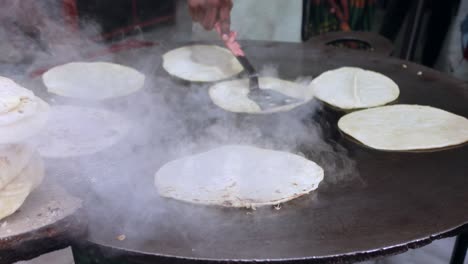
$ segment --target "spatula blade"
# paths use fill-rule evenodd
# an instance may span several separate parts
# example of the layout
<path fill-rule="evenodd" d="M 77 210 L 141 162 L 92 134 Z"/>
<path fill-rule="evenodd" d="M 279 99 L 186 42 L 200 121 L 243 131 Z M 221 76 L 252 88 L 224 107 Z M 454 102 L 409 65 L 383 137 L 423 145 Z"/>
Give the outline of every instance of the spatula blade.
<path fill-rule="evenodd" d="M 304 101 L 297 98 L 291 97 L 277 91 L 270 89 L 262 89 L 256 88 L 258 89 L 251 89 L 247 97 L 258 104 L 262 110 L 267 110 L 287 105 L 300 103 Z"/>

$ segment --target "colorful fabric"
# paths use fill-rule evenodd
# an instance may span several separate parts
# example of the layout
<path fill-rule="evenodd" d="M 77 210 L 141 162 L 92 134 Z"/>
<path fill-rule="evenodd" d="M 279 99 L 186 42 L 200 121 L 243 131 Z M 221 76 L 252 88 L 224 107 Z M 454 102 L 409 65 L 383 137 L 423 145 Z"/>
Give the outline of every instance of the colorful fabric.
<path fill-rule="evenodd" d="M 310 14 L 308 23 L 309 31 L 313 35 L 321 34 L 333 31 L 370 31 L 372 28 L 372 22 L 376 7 L 377 0 L 311 0 L 310 9 Z"/>

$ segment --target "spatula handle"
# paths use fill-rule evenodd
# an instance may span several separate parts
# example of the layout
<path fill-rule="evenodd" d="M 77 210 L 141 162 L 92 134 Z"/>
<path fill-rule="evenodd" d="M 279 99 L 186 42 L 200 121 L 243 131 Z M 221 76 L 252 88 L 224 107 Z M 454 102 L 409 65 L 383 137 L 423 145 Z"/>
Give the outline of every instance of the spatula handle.
<path fill-rule="evenodd" d="M 249 86 L 250 90 L 257 89 L 259 89 L 259 85 L 258 74 L 254 67 L 253 66 L 248 59 L 244 56 L 235 56 L 243 67 L 245 71 L 248 75 L 249 79 Z"/>
<path fill-rule="evenodd" d="M 255 69 L 250 62 L 245 56 L 236 56 L 236 57 L 245 70 L 249 76 L 256 76 L 257 74 L 256 70 Z"/>

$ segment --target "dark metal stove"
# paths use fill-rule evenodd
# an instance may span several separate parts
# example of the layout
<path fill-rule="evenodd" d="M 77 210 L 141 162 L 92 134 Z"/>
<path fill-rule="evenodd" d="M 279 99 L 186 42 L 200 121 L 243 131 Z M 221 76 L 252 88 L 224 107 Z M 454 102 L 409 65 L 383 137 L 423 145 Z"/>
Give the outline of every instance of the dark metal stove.
<path fill-rule="evenodd" d="M 320 103 L 314 102 L 288 113 L 259 116 L 238 115 L 226 113 L 210 104 L 208 98 L 191 103 L 189 92 L 206 93 L 205 89 L 187 89 L 186 84 L 171 80 L 172 87 L 164 93 L 173 103 L 174 116 L 184 120 L 190 118 L 176 111 L 181 102 L 193 104 L 194 114 L 207 115 L 207 122 L 227 122 L 236 121 L 241 126 L 255 125 L 261 129 L 262 123 L 281 122 L 301 116 L 304 122 L 315 122 L 320 125 L 333 149 L 346 149 L 351 159 L 356 162 L 357 169 L 348 175 L 349 181 L 327 181 L 310 195 L 284 204 L 281 209 L 263 208 L 253 211 L 191 205 L 159 198 L 152 184 L 152 175 L 165 160 L 154 160 L 152 164 L 137 164 L 141 175 L 129 175 L 124 166 L 115 165 L 108 173 L 99 176 L 115 185 L 115 192 L 108 200 L 123 201 L 139 195 L 146 197 L 142 206 L 110 215 L 93 215 L 93 211 L 103 211 L 117 205 L 106 203 L 106 198 L 90 195 L 88 204 L 90 213 L 88 236 L 74 245 L 73 249 L 77 264 L 118 263 L 132 264 L 153 263 L 243 263 L 265 262 L 286 263 L 348 263 L 401 252 L 426 245 L 436 239 L 459 234 L 468 224 L 468 161 L 468 149 L 466 145 L 440 151 L 419 153 L 383 152 L 366 148 L 343 137 L 337 130 L 336 121 L 342 113 L 324 107 L 313 115 L 306 115 Z M 401 93 L 398 103 L 428 105 L 440 108 L 468 117 L 468 86 L 450 77 L 422 66 L 372 53 L 328 48 L 314 48 L 305 44 L 249 42 L 246 49 L 256 66 L 278 64 L 280 77 L 293 80 L 299 76 L 316 76 L 324 71 L 343 66 L 357 66 L 383 73 L 400 85 Z M 150 59 L 156 64 L 163 51 L 183 44 L 166 43 L 162 46 L 139 50 L 115 59 L 124 64 L 129 56 L 139 63 L 130 65 L 138 68 Z M 315 151 L 314 146 L 306 142 L 300 148 L 308 157 L 324 167 L 326 178 L 333 176 L 337 169 L 320 163 L 326 153 Z M 139 177 L 135 182 L 141 192 L 129 195 L 114 177 L 111 182 L 110 175 L 120 175 L 124 177 Z M 204 124 L 193 124 L 195 131 L 203 132 Z M 267 140 L 275 141 L 275 133 L 269 133 Z M 159 87 L 151 87 L 157 96 Z M 141 148 L 157 148 L 149 144 Z M 133 155 L 144 153 L 136 149 Z M 118 152 L 119 146 L 109 151 Z M 166 76 L 162 70 L 157 75 Z M 155 56 L 148 59 L 148 53 Z"/>

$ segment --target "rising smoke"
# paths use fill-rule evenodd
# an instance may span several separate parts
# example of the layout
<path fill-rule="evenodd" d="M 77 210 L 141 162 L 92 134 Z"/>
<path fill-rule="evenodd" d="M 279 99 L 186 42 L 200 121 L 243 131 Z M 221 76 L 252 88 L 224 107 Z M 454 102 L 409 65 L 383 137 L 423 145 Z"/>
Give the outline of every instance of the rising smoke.
<path fill-rule="evenodd" d="M 224 112 L 212 103 L 207 94 L 208 84 L 186 84 L 167 76 L 161 69 L 161 55 L 171 47 L 171 43 L 115 55 L 99 59 L 133 66 L 147 76 L 145 87 L 142 91 L 128 97 L 97 103 L 92 103 L 60 98 L 50 101 L 51 96 L 45 94 L 39 78 L 30 80 L 29 75 L 40 67 L 48 67 L 66 62 L 87 60 L 85 51 L 105 49 L 105 44 L 92 41 L 87 36 L 96 36 L 100 27 L 91 21 L 78 33 L 72 33 L 61 20 L 44 17 L 33 25 L 40 33 L 41 38 L 48 44 L 48 52 L 36 47 L 24 67 L 14 72 L 5 72 L 42 96 L 52 104 L 83 104 L 105 108 L 124 116 L 135 125 L 129 135 L 120 143 L 108 150 L 94 155 L 72 160 L 46 160 L 50 180 L 56 180 L 71 188 L 70 192 L 86 199 L 90 217 L 99 223 L 92 228 L 108 230 L 111 223 L 119 222 L 119 232 L 113 230 L 114 234 L 125 233 L 128 237 L 134 232 L 141 235 L 141 231 L 134 230 L 136 223 L 158 221 L 158 214 L 164 214 L 166 209 L 153 186 L 153 175 L 160 166 L 171 160 L 226 144 L 245 144 L 293 152 L 310 157 L 326 170 L 324 186 L 328 188 L 354 180 L 356 170 L 353 160 L 349 158 L 345 149 L 327 140 L 321 127 L 312 117 L 321 109 L 315 102 L 289 112 L 269 115 L 241 115 Z M 8 8 L 2 7 L 2 14 L 15 14 L 12 19 L 31 15 L 37 11 L 22 10 L 17 1 L 12 0 Z M 18 48 L 8 51 L 11 47 L 0 46 L 0 54 L 8 54 L 12 56 L 0 56 L 9 60 L 23 60 Z M 22 47 L 34 46 L 36 41 L 23 35 L 10 45 Z M 189 215 L 195 222 L 219 215 L 208 210 L 200 209 L 195 212 L 208 215 Z M 262 75 L 282 77 L 273 63 L 263 66 Z M 49 13 L 60 12 L 57 5 L 46 5 L 41 1 L 37 8 Z M 86 120 L 77 120 L 85 131 L 101 129 L 98 127 L 87 127 Z M 310 82 L 311 78 L 298 76 L 297 82 L 304 84 Z M 13 36 L 3 28 L 2 36 Z M 149 232 L 147 239 L 155 234 Z M 214 219 L 217 224 L 221 221 Z"/>

